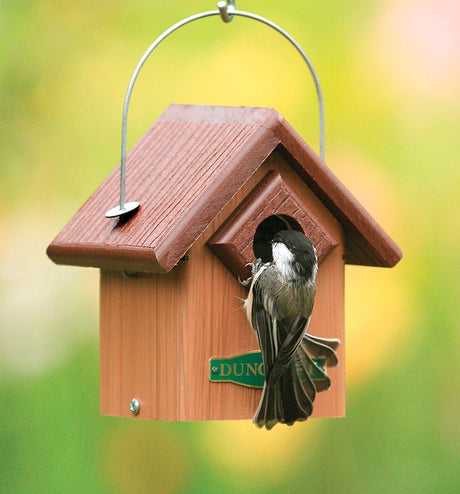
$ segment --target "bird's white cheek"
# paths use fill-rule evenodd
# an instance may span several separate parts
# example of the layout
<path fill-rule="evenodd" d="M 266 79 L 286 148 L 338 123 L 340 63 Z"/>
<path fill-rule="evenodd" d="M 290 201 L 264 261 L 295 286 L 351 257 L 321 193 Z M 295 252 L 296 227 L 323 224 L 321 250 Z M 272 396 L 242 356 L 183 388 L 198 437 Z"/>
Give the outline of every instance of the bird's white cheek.
<path fill-rule="evenodd" d="M 273 256 L 275 263 L 279 263 L 284 264 L 292 263 L 294 260 L 294 256 L 290 250 L 289 250 L 285 244 L 281 243 L 274 243 L 272 248 Z"/>
<path fill-rule="evenodd" d="M 293 278 L 296 274 L 293 268 L 294 256 L 290 250 L 282 243 L 274 243 L 272 249 L 273 255 L 273 259 L 278 269 L 284 277 L 289 278 Z"/>

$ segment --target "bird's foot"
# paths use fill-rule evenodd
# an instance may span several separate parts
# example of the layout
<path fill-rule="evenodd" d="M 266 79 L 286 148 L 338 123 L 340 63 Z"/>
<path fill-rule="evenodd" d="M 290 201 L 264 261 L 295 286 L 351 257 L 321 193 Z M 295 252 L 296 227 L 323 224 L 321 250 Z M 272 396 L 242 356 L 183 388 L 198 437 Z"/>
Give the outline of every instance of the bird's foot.
<path fill-rule="evenodd" d="M 251 267 L 251 276 L 243 281 L 239 276 L 238 279 L 240 284 L 245 287 L 251 284 L 252 280 L 255 275 L 259 270 L 263 264 L 261 259 L 256 259 L 258 260 L 254 263 L 251 262 L 244 265 L 247 266 Z"/>
<path fill-rule="evenodd" d="M 257 273 L 262 266 L 262 258 L 261 260 L 260 258 L 256 260 L 256 263 L 248 263 L 244 266 L 249 266 L 251 267 L 252 277 Z"/>

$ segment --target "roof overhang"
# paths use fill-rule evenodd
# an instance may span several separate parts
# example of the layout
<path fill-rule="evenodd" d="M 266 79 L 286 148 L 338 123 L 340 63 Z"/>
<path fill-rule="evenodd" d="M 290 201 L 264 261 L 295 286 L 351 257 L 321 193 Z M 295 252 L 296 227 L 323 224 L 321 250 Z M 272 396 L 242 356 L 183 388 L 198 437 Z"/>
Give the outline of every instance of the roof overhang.
<path fill-rule="evenodd" d="M 278 149 L 305 183 L 317 196 L 343 227 L 345 234 L 345 259 L 347 263 L 372 266 L 393 267 L 402 257 L 401 250 L 287 122 L 274 109 L 262 108 L 179 105 L 171 105 L 128 153 L 126 195 L 129 200 L 139 201 L 141 205 L 137 213 L 125 220 L 104 218 L 105 211 L 118 201 L 119 164 L 51 243 L 46 252 L 55 263 L 111 269 L 152 272 L 169 272 L 180 260 L 228 202 L 273 151 Z"/>

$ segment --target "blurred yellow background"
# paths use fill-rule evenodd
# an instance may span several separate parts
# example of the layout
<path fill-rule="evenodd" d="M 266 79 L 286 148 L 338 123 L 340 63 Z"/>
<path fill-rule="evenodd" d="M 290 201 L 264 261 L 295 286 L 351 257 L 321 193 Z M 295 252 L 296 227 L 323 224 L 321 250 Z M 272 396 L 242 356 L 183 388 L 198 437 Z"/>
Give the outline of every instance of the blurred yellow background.
<path fill-rule="evenodd" d="M 278 426 L 270 433 L 256 429 L 251 422 L 187 423 L 146 422 L 99 416 L 98 352 L 98 270 L 54 266 L 45 255 L 46 246 L 119 161 L 122 104 L 130 76 L 142 53 L 158 35 L 181 18 L 216 7 L 205 0 L 190 1 L 6 0 L 0 6 L 0 205 L 0 493 L 212 493 L 220 492 L 459 493 L 459 326 L 458 322 L 459 264 L 460 5 L 456 0 L 322 1 L 237 1 L 237 7 L 270 18 L 296 38 L 312 60 L 324 91 L 326 116 L 326 163 L 401 247 L 405 258 L 392 270 L 349 266 L 346 271 L 347 417 L 343 419 L 314 419 L 290 428 Z M 148 60 L 138 80 L 130 105 L 128 141 L 129 149 L 170 103 L 267 106 L 276 108 L 318 153 L 319 138 L 316 96 L 308 69 L 290 44 L 276 32 L 249 19 L 237 18 L 227 26 L 214 16 L 184 27 L 162 44 Z"/>

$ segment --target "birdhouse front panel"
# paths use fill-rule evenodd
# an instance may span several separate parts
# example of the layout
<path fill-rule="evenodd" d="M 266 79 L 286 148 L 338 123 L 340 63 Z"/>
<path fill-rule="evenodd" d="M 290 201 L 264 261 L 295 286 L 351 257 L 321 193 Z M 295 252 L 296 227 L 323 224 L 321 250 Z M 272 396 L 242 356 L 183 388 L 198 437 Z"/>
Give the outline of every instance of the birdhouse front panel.
<path fill-rule="evenodd" d="M 186 257 L 169 273 L 146 273 L 130 274 L 103 270 L 101 274 L 101 410 L 103 414 L 132 416 L 128 404 L 135 398 L 142 404 L 138 417 L 152 419 L 197 420 L 247 419 L 252 417 L 260 399 L 261 389 L 238 385 L 230 382 L 214 382 L 210 380 L 209 360 L 213 358 L 229 358 L 258 351 L 258 342 L 244 314 L 243 305 L 247 292 L 222 257 L 218 257 L 211 245 L 222 231 L 232 228 L 233 220 L 238 219 L 242 210 L 250 223 L 239 226 L 251 239 L 244 262 L 255 260 L 252 245 L 258 226 L 273 215 L 284 214 L 286 218 L 311 226 L 313 221 L 324 237 L 315 233 L 312 237 L 325 254 L 321 257 L 315 308 L 310 326 L 314 334 L 327 338 L 339 338 L 343 343 L 338 351 L 340 362 L 344 362 L 344 344 L 343 289 L 344 285 L 343 232 L 341 226 L 304 184 L 279 153 L 274 152 L 219 214 L 187 253 Z M 344 364 L 327 370 L 334 385 L 327 393 L 320 393 L 315 401 L 314 416 L 344 416 Z M 297 203 L 294 209 L 284 209 L 283 205 L 269 200 L 270 205 L 262 214 L 248 215 L 248 205 L 261 198 L 266 204 L 267 194 L 261 196 L 261 190 L 273 180 L 281 181 Z M 243 366 L 235 370 L 242 374 Z"/>
<path fill-rule="evenodd" d="M 303 231 L 315 246 L 319 262 L 316 298 L 308 332 L 331 341 L 340 363 L 337 367 L 318 353 L 315 365 L 324 370 L 331 379 L 331 389 L 317 394 L 312 416 L 340 416 L 345 414 L 344 263 L 383 266 L 393 266 L 402 257 L 399 249 L 290 126 L 272 109 L 171 105 L 128 154 L 126 194 L 128 199 L 140 201 L 140 209 L 124 219 L 104 218 L 105 211 L 116 201 L 119 169 L 115 169 L 48 247 L 48 255 L 57 263 L 101 268 L 100 304 L 101 386 L 101 410 L 104 414 L 170 420 L 251 419 L 258 405 L 262 389 L 253 384 L 252 377 L 263 377 L 263 366 L 254 359 L 243 369 L 242 358 L 256 359 L 260 347 L 243 310 L 247 289 L 240 281 L 252 274 L 246 263 L 269 262 L 271 241 L 278 231 L 288 229 Z M 319 392 L 327 387 L 318 377 L 317 386 Z"/>

